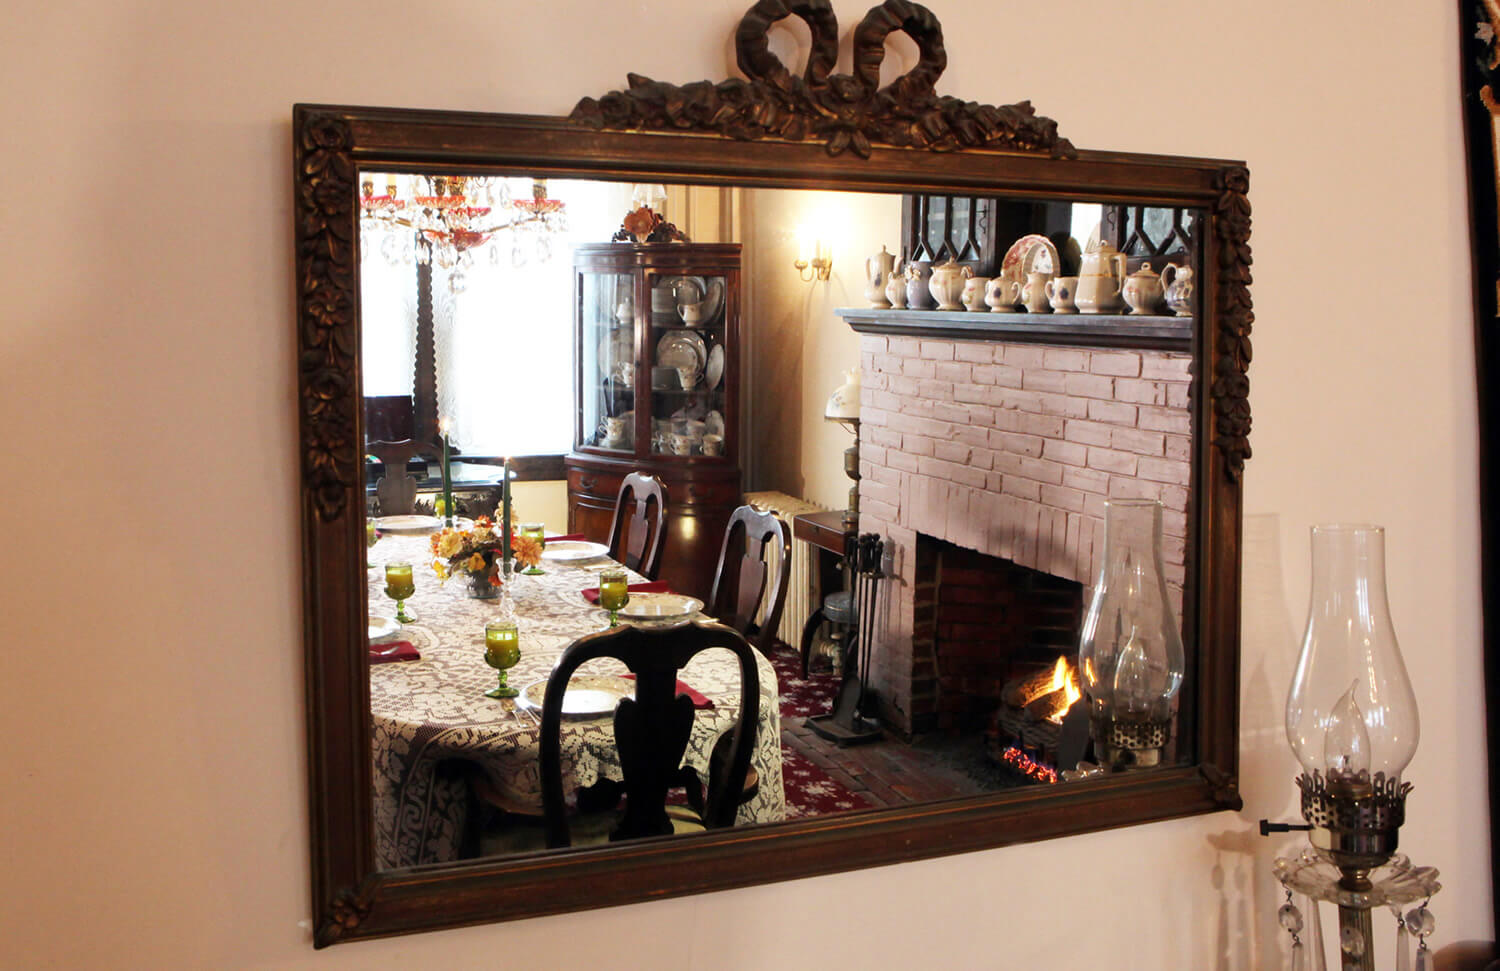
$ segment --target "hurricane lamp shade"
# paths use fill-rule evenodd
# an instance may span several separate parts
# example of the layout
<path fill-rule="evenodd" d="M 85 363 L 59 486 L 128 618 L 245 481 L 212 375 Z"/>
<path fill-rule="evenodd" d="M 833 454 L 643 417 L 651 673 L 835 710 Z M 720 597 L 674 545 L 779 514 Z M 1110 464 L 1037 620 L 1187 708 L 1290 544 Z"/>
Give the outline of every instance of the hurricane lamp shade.
<path fill-rule="evenodd" d="M 1333 782 L 1367 779 L 1382 772 L 1388 780 L 1397 779 L 1413 757 L 1419 740 L 1419 712 L 1391 619 L 1386 593 L 1383 527 L 1335 524 L 1312 527 L 1312 587 L 1309 614 L 1298 663 L 1288 696 L 1285 723 L 1288 740 L 1304 770 Z"/>
<path fill-rule="evenodd" d="M 1112 500 L 1107 504 L 1104 555 L 1080 637 L 1079 664 L 1081 686 L 1088 705 L 1097 758 L 1115 767 L 1156 765 L 1171 736 L 1186 661 L 1179 627 L 1171 605 L 1161 559 L 1162 505 L 1156 500 Z"/>

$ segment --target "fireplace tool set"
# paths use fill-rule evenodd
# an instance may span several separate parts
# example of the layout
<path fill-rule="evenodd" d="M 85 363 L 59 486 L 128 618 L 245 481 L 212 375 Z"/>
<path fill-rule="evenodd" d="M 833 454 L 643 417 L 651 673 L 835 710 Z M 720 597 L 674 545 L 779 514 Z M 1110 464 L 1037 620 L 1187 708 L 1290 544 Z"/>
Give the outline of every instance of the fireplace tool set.
<path fill-rule="evenodd" d="M 805 722 L 819 736 L 843 746 L 875 741 L 882 733 L 877 720 L 867 716 L 867 684 L 873 644 L 880 584 L 885 577 L 883 570 L 884 541 L 877 533 L 859 535 L 845 556 L 854 584 L 855 601 L 854 631 L 845 648 L 851 659 L 844 666 L 845 675 L 830 714 L 810 717 Z"/>

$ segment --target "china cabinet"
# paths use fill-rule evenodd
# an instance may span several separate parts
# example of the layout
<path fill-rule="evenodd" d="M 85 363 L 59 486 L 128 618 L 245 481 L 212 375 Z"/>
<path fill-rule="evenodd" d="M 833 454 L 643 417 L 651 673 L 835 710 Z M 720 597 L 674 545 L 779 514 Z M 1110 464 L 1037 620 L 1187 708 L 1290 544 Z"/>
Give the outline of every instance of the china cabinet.
<path fill-rule="evenodd" d="M 576 422 L 573 452 L 564 461 L 568 486 L 569 530 L 606 542 L 621 481 L 632 470 L 656 475 L 666 484 L 669 510 L 662 578 L 675 589 L 702 598 L 708 595 L 725 525 L 741 497 L 738 430 L 740 244 L 611 243 L 579 246 L 574 252 Z"/>

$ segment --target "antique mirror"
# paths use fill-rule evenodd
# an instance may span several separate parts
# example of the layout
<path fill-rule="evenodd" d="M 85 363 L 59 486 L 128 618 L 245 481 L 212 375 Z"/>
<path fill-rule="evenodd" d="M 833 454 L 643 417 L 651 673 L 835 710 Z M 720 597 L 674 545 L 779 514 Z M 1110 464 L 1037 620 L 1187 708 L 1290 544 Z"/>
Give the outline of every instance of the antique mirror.
<path fill-rule="evenodd" d="M 1249 177 L 1243 163 L 1077 150 L 1026 102 L 997 108 L 938 95 L 933 88 L 947 61 L 936 16 L 908 0 L 885 0 L 854 30 L 855 74 L 833 75 L 839 29 L 827 0 L 761 0 L 735 34 L 742 79 L 680 86 L 631 76 L 629 89 L 582 101 L 568 118 L 307 105 L 294 108 L 299 361 L 314 899 L 317 945 L 744 886 L 1240 807 L 1237 771 L 1241 476 L 1249 450 Z M 862 381 L 861 530 L 885 537 L 884 592 L 868 670 L 869 716 L 891 740 L 928 754 L 965 728 L 999 750 L 1035 696 L 1012 698 L 1017 666 L 977 669 L 962 687 L 942 673 L 999 648 L 983 640 L 999 617 L 964 616 L 946 656 L 934 643 L 932 577 L 976 575 L 982 558 L 1023 584 L 1014 613 L 1043 598 L 1052 618 L 1023 633 L 1025 661 L 1074 658 L 1098 575 L 1105 500 L 1160 499 L 1165 509 L 1166 571 L 1182 662 L 1169 739 L 1150 758 L 1116 771 L 1077 771 L 1081 749 L 1022 785 L 971 771 L 972 785 L 791 817 L 781 796 L 726 829 L 547 850 L 486 850 L 452 837 L 435 856 L 391 822 L 409 809 L 385 804 L 392 744 L 407 752 L 417 743 L 392 731 L 394 665 L 371 665 L 369 617 L 391 610 L 366 563 L 371 442 L 403 436 L 431 445 L 442 389 L 378 385 L 368 363 L 378 341 L 403 362 L 427 353 L 432 309 L 423 325 L 392 325 L 383 286 L 419 286 L 414 305 L 473 286 L 484 268 L 410 258 L 369 222 L 388 186 L 432 197 L 437 184 L 510 186 L 515 197 L 566 201 L 577 236 L 547 241 L 552 267 L 511 241 L 488 259 L 507 268 L 505 287 L 556 290 L 565 350 L 527 362 L 576 385 L 610 340 L 580 329 L 587 311 L 641 322 L 622 358 L 650 365 L 653 275 L 589 278 L 588 262 L 648 186 L 718 194 L 771 211 L 810 189 L 858 212 L 877 212 L 884 228 L 847 255 L 845 269 L 906 234 L 987 236 L 989 244 L 948 254 L 995 278 L 1049 268 L 1058 278 L 1101 273 L 1105 250 L 1120 248 L 1117 286 L 1153 259 L 1190 271 L 1196 287 L 1179 312 L 1082 314 L 890 309 L 855 301 L 838 323 L 856 332 Z M 777 463 L 769 391 L 785 341 L 757 332 L 772 300 L 732 268 L 721 271 L 740 334 L 718 336 L 746 359 L 738 373 L 743 453 L 757 452 L 762 482 Z M 652 426 L 614 392 L 603 404 L 563 404 L 575 452 L 601 451 L 599 435 L 652 434 Z M 781 273 L 767 235 L 698 226 L 693 244 L 659 243 L 670 254 L 743 251 L 744 265 Z M 805 73 L 794 77 L 768 48 L 767 29 L 787 15 L 805 20 L 813 38 Z M 422 805 L 470 798 L 475 777 L 453 758 L 435 766 Z M 899 29 L 918 44 L 918 65 L 885 87 L 877 83 L 887 35 Z M 631 382 L 640 401 L 662 396 L 651 375 L 616 370 L 603 383 Z M 1048 240 L 1015 271 L 998 256 L 1019 237 Z M 563 466 L 554 456 L 517 463 L 530 478 L 559 479 Z M 994 573 L 957 599 L 996 604 Z M 455 716 L 467 734 L 484 733 L 484 709 Z M 498 730 L 514 733 L 521 716 L 497 703 Z M 1057 747 L 1032 741 L 1021 754 L 1053 759 Z M 1058 715 L 1064 750 L 1080 722 Z M 412 414 L 392 420 L 390 400 L 406 397 Z M 685 306 L 709 305 L 711 285 Z M 891 491 L 920 478 L 916 493 Z"/>

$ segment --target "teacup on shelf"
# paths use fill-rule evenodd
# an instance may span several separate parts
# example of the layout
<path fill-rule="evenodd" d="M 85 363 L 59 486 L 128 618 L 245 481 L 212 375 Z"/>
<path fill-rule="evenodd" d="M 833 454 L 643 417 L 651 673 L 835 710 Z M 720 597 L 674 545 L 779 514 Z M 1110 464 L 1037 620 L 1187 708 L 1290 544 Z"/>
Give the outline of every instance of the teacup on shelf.
<path fill-rule="evenodd" d="M 985 304 L 990 308 L 991 312 L 1011 312 L 1020 298 L 1021 284 L 1017 280 L 1004 277 L 995 277 L 988 281 L 985 290 Z"/>
<path fill-rule="evenodd" d="M 696 387 L 698 380 L 698 370 L 695 366 L 677 367 L 676 369 L 680 383 L 683 390 L 692 390 Z"/>
<path fill-rule="evenodd" d="M 723 454 L 723 449 L 724 441 L 723 436 L 710 434 L 703 437 L 702 442 L 702 454 L 706 456 L 719 456 Z"/>
<path fill-rule="evenodd" d="M 1074 314 L 1078 312 L 1074 301 L 1078 283 L 1078 277 L 1074 276 L 1052 278 L 1045 286 L 1045 294 L 1055 314 Z"/>

